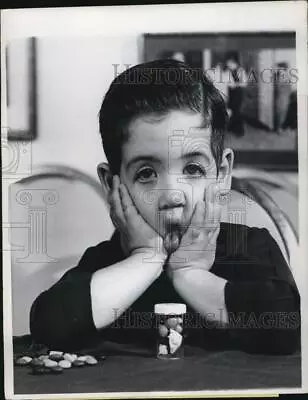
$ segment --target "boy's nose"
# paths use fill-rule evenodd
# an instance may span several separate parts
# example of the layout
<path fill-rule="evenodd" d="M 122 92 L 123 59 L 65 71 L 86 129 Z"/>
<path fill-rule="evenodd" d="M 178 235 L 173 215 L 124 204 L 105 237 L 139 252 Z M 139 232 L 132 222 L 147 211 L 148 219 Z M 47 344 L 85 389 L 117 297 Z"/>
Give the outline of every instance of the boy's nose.
<path fill-rule="evenodd" d="M 185 196 L 183 191 L 178 189 L 164 189 L 166 190 L 162 190 L 159 201 L 159 209 L 161 210 L 184 206 L 185 202 Z"/>

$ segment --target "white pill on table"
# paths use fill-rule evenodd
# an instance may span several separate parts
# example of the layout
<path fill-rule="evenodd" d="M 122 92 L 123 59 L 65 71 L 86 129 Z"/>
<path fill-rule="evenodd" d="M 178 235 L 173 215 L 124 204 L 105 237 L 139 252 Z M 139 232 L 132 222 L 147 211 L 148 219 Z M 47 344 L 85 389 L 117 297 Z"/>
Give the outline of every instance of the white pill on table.
<path fill-rule="evenodd" d="M 71 363 L 75 361 L 77 359 L 77 355 L 75 354 L 65 353 L 63 356 L 64 359 L 71 362 Z"/>
<path fill-rule="evenodd" d="M 72 365 L 71 362 L 65 359 L 60 361 L 59 362 L 58 364 L 61 368 L 66 369 L 71 368 Z"/>
<path fill-rule="evenodd" d="M 61 351 L 50 351 L 49 354 L 50 355 L 62 356 L 63 354 L 63 352 Z"/>
<path fill-rule="evenodd" d="M 86 360 L 87 356 L 80 356 L 76 358 L 78 359 L 77 360 L 84 362 L 86 362 Z"/>
<path fill-rule="evenodd" d="M 30 364 L 30 363 L 32 360 L 32 358 L 29 362 L 29 358 L 31 357 L 24 356 L 22 357 L 20 357 L 14 362 L 18 365 L 26 365 Z"/>
<path fill-rule="evenodd" d="M 57 366 L 59 364 L 55 361 L 51 360 L 49 358 L 47 359 L 42 360 L 44 361 L 44 363 L 45 367 L 49 368 Z"/>
<path fill-rule="evenodd" d="M 22 358 L 25 362 L 25 363 L 29 364 L 32 360 L 32 358 L 28 356 L 23 356 Z"/>
<path fill-rule="evenodd" d="M 86 360 L 85 360 L 87 364 L 92 365 L 94 365 L 98 363 L 98 362 L 95 357 L 94 357 L 90 355 L 88 355 L 87 357 L 86 355 Z"/>

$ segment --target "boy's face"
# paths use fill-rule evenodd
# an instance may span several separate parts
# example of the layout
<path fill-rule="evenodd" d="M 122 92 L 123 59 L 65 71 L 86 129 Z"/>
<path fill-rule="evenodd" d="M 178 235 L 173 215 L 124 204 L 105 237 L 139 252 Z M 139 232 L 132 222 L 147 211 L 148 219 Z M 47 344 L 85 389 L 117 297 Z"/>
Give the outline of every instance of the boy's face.
<path fill-rule="evenodd" d="M 122 147 L 122 162 L 120 172 L 120 179 L 126 186 L 139 212 L 146 221 L 163 237 L 171 230 L 177 230 L 180 235 L 187 229 L 195 206 L 198 200 L 203 200 L 208 187 L 216 181 L 216 164 L 211 152 L 210 142 L 211 138 L 210 128 L 200 128 L 202 121 L 201 114 L 183 111 L 172 111 L 163 117 L 149 116 L 139 117 L 129 124 L 129 139 Z"/>

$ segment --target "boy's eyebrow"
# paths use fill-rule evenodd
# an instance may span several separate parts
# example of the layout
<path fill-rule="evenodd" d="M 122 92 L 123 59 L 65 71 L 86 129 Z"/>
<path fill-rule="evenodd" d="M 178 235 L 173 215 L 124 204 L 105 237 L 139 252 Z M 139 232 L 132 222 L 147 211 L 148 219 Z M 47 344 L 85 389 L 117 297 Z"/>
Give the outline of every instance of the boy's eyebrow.
<path fill-rule="evenodd" d="M 138 162 L 141 161 L 149 161 L 154 163 L 158 163 L 162 161 L 158 158 L 152 155 L 140 155 L 132 158 L 128 163 L 126 168 L 129 169 L 133 164 Z M 197 150 L 195 151 L 188 152 L 186 153 L 181 155 L 181 158 L 188 159 L 188 158 L 197 157 L 202 157 L 206 159 L 206 160 L 210 162 L 210 157 L 206 153 L 202 151 Z"/>
<path fill-rule="evenodd" d="M 184 159 L 195 157 L 202 157 L 209 161 L 210 161 L 210 156 L 204 152 L 202 151 L 197 150 L 195 151 L 188 152 L 184 154 L 182 154 L 182 158 L 186 158 Z"/>
<path fill-rule="evenodd" d="M 129 161 L 127 165 L 127 169 L 129 169 L 132 165 L 132 164 L 136 163 L 140 161 L 147 161 L 156 162 L 156 163 L 161 161 L 156 157 L 152 155 L 139 155 L 134 157 Z"/>

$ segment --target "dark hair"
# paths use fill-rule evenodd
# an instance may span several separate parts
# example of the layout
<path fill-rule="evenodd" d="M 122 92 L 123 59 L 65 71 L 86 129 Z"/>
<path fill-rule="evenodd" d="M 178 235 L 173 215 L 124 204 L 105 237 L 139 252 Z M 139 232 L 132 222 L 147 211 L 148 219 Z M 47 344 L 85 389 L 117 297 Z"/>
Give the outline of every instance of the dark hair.
<path fill-rule="evenodd" d="M 238 64 L 239 64 L 239 55 L 237 51 L 229 51 L 226 55 L 225 61 L 227 62 L 228 60 L 233 61 Z"/>
<path fill-rule="evenodd" d="M 212 127 L 211 148 L 218 169 L 221 163 L 224 141 L 224 135 L 226 128 L 228 116 L 223 98 L 203 70 L 194 69 L 182 62 L 170 59 L 162 59 L 137 65 L 124 71 L 114 79 L 102 103 L 99 115 L 99 125 L 104 151 L 113 174 L 119 174 L 121 162 L 121 152 L 122 146 L 128 138 L 128 125 L 135 118 L 143 115 L 152 114 L 164 115 L 173 110 L 189 110 L 201 113 L 203 117 L 204 125 Z"/>

